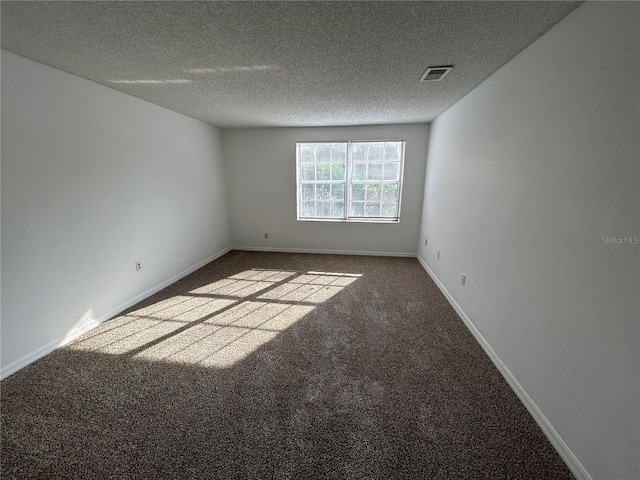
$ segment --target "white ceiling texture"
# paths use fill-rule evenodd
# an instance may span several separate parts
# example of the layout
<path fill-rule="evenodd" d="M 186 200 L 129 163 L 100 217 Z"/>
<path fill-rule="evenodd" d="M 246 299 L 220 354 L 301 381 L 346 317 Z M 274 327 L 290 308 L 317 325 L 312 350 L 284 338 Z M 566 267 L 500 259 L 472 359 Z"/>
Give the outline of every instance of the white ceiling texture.
<path fill-rule="evenodd" d="M 582 2 L 474 1 L 390 1 L 386 2 L 352 1 L 261 1 L 203 2 L 181 1 L 44 1 L 1 1 L 1 48 L 220 127 L 365 125 L 372 124 L 429 122 L 465 95 L 578 6 Z M 454 69 L 440 82 L 418 82 L 428 66 L 454 65 Z"/>

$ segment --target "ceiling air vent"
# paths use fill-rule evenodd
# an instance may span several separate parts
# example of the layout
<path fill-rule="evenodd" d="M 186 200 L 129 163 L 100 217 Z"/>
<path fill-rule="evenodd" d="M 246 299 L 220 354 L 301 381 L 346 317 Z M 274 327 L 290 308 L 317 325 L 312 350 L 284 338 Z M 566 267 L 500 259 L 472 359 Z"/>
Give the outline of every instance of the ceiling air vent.
<path fill-rule="evenodd" d="M 420 79 L 421 82 L 430 81 L 439 81 L 443 79 L 453 68 L 453 66 L 439 66 L 437 67 L 428 67 Z"/>

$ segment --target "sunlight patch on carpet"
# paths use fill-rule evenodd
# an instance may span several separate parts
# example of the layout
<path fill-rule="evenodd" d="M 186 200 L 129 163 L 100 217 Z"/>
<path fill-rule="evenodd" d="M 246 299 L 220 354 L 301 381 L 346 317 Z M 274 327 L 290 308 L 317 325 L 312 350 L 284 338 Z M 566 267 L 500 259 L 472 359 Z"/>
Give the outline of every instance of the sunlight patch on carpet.
<path fill-rule="evenodd" d="M 128 356 L 140 359 L 197 365 L 219 368 L 231 367 L 272 340 L 281 332 L 293 326 L 320 305 L 330 299 L 359 278 L 359 274 L 323 272 L 299 272 L 256 268 L 247 270 L 128 312 L 103 324 L 70 344 L 65 348 Z"/>

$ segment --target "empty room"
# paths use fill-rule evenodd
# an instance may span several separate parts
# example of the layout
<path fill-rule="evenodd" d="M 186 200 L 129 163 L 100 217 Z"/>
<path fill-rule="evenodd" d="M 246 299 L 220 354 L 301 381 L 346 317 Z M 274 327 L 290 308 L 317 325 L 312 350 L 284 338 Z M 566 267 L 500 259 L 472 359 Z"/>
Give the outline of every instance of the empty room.
<path fill-rule="evenodd" d="M 387 479 L 532 479 L 639 480 L 640 472 L 640 2 L 279 1 L 1 1 L 1 161 L 0 478 Z"/>

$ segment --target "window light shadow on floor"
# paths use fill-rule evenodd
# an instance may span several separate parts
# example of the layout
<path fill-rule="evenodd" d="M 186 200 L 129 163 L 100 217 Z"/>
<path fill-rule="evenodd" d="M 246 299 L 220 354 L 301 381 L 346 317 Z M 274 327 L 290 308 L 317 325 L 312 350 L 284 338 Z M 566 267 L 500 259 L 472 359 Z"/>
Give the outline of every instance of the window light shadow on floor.
<path fill-rule="evenodd" d="M 130 311 L 103 324 L 65 347 L 71 349 L 121 355 L 150 360 L 194 364 L 207 367 L 227 368 L 233 366 L 352 283 L 357 280 L 360 274 L 321 272 L 299 272 L 256 268 L 242 272 L 136 310 Z"/>

